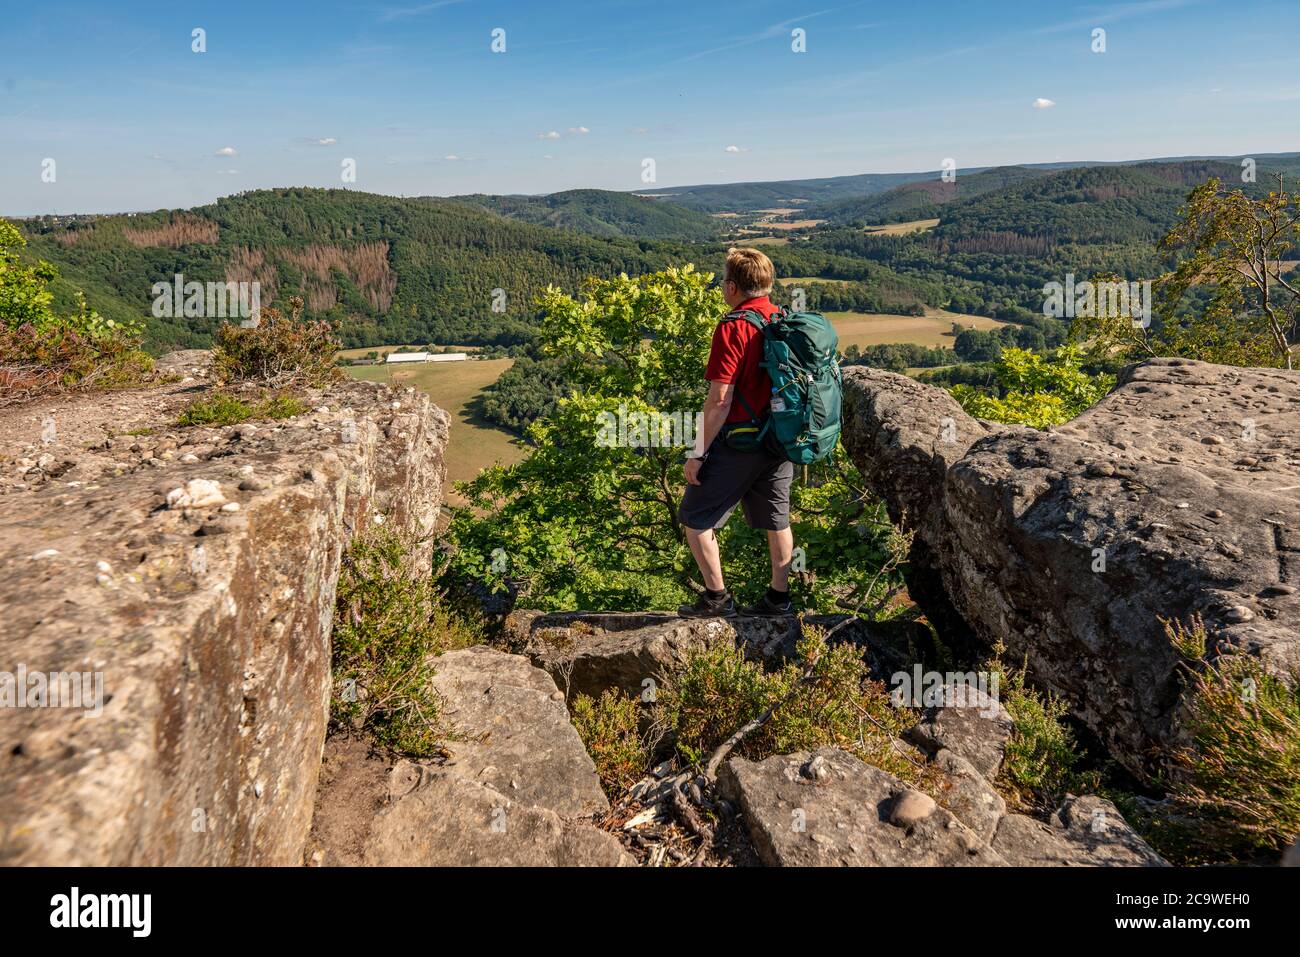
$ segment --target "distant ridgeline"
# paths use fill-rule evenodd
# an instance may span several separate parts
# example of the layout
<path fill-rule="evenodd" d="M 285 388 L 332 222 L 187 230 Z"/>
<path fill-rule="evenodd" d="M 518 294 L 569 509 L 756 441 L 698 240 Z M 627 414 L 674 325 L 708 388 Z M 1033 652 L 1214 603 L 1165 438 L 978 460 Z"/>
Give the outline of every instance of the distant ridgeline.
<path fill-rule="evenodd" d="M 1109 271 L 1132 280 L 1152 277 L 1163 268 L 1154 248 L 1191 187 L 1215 175 L 1231 186 L 1240 185 L 1242 166 L 1236 161 L 1182 160 L 1111 166 L 1007 167 L 959 173 L 951 183 L 930 172 L 655 190 L 641 194 L 580 189 L 537 197 L 473 195 L 450 199 L 389 197 L 346 190 L 279 189 L 248 192 L 190 210 L 92 217 L 37 217 L 22 223 L 31 256 L 55 262 L 62 274 L 53 287 L 58 309 L 70 310 L 79 289 L 93 307 L 110 320 L 147 317 L 150 349 L 206 347 L 220 316 L 206 309 L 175 309 L 176 291 L 201 283 L 209 300 L 226 283 L 256 283 L 263 308 L 302 296 L 307 317 L 336 320 L 346 347 L 405 343 L 519 345 L 533 338 L 536 295 L 549 284 L 576 293 L 584 278 L 642 273 L 692 261 L 703 271 L 718 271 L 727 245 L 750 241 L 735 220 L 711 216 L 710 211 L 797 208 L 792 218 L 825 222 L 789 233 L 789 243 L 765 245 L 781 276 L 801 277 L 776 294 L 786 302 L 799 285 L 809 309 L 915 313 L 932 306 L 1033 326 L 1053 339 L 1061 324 L 1040 314 L 1044 283 Z M 1249 192 L 1267 191 L 1274 169 L 1300 175 L 1300 157 L 1261 158 Z M 906 235 L 881 235 L 864 226 L 939 218 L 938 227 Z"/>

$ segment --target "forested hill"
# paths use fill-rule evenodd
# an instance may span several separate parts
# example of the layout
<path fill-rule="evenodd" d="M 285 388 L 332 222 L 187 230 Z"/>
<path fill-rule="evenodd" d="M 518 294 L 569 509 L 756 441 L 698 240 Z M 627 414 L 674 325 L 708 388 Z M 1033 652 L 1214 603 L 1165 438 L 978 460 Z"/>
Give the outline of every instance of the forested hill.
<path fill-rule="evenodd" d="M 260 281 L 263 306 L 302 294 L 309 315 L 340 320 L 346 345 L 410 342 L 508 342 L 526 339 L 533 324 L 533 303 L 538 292 L 551 283 L 576 291 L 584 277 L 635 274 L 702 258 L 715 249 L 618 237 L 598 237 L 516 221 L 451 200 L 394 198 L 345 190 L 275 189 L 239 194 L 193 210 L 101 217 L 60 225 L 34 219 L 23 224 L 32 256 L 52 260 L 63 272 L 56 293 L 70 304 L 73 289 L 83 289 L 91 305 L 110 318 L 150 314 L 153 284 L 182 273 L 186 281 Z M 216 320 L 150 318 L 149 339 L 153 348 L 205 346 Z"/>
<path fill-rule="evenodd" d="M 918 172 L 850 175 L 825 178 L 694 185 L 638 190 L 638 194 L 658 197 L 686 207 L 707 212 L 742 212 L 775 207 L 800 206 L 809 211 L 849 200 L 861 200 L 887 193 L 912 183 L 937 183 L 940 179 L 939 170 Z M 1030 164 L 1008 167 L 971 167 L 957 170 L 957 181 L 973 180 L 973 186 L 996 184 L 998 174 L 1004 176 L 1010 171 L 1028 170 L 1032 173 L 1050 173 L 1061 170 L 1098 167 L 1145 166 L 1182 167 L 1185 171 L 1209 164 L 1232 167 L 1234 179 L 1240 175 L 1243 156 L 1179 157 L 1112 162 L 1086 161 Z M 1300 174 L 1300 153 L 1252 154 L 1258 163 L 1260 181 L 1272 170 L 1284 170 L 1291 176 Z M 974 180 L 985 171 L 996 175 L 985 180 Z M 968 196 L 967 190 L 958 190 L 957 196 Z M 820 213 L 812 218 L 827 218 Z"/>
<path fill-rule="evenodd" d="M 1260 158 L 1255 182 L 1243 184 L 1239 161 L 1183 160 L 1056 169 L 1009 167 L 958 173 L 955 189 L 932 173 L 867 200 L 842 204 L 826 223 L 764 238 L 765 215 L 720 219 L 668 203 L 598 190 L 576 190 L 544 197 L 395 198 L 346 190 L 276 189 L 248 192 L 190 210 L 164 210 L 146 214 L 30 219 L 22 223 L 31 258 L 48 259 L 63 272 L 54 287 L 58 309 L 73 310 L 75 290 L 83 290 L 91 306 L 112 320 L 147 317 L 150 348 L 206 347 L 217 318 L 152 317 L 153 285 L 176 277 L 199 282 L 258 281 L 264 306 L 302 295 L 309 317 L 336 319 L 347 346 L 414 343 L 515 345 L 533 337 L 536 295 L 550 283 L 575 293 L 587 276 L 635 275 L 687 263 L 716 271 L 729 242 L 767 242 L 780 276 L 842 280 L 813 286 L 808 302 L 813 308 L 910 313 L 929 306 L 1029 322 L 1044 282 L 1070 271 L 1153 276 L 1162 268 L 1154 245 L 1175 220 L 1190 188 L 1213 176 L 1257 196 L 1275 185 L 1273 171 L 1300 172 L 1296 157 Z M 909 236 L 878 235 L 864 226 L 912 218 L 940 220 L 936 228 Z M 781 202 L 775 195 L 760 191 L 745 202 Z M 838 190 L 844 183 L 797 181 Z M 804 207 L 790 216 L 812 219 Z"/>
<path fill-rule="evenodd" d="M 944 205 L 935 238 L 956 240 L 1000 234 L 1043 238 L 1055 242 L 1153 244 L 1171 227 L 1190 187 L 1214 176 L 1229 184 L 1241 174 L 1239 168 L 1217 163 L 1095 167 L 1066 170 L 1022 181 Z"/>
<path fill-rule="evenodd" d="M 1051 171 L 1017 166 L 996 168 L 974 173 L 961 173 L 948 182 L 935 175 L 923 181 L 907 183 L 874 196 L 850 199 L 808 208 L 806 214 L 810 218 L 821 219 L 832 225 L 874 225 L 941 217 L 940 206 L 962 199 L 966 199 L 1032 179 L 1049 175 Z"/>
<path fill-rule="evenodd" d="M 512 219 L 608 237 L 625 236 L 646 239 L 701 240 L 716 239 L 720 233 L 720 222 L 707 214 L 668 202 L 626 193 L 592 189 L 577 189 L 539 196 L 505 196 L 478 194 L 453 197 L 457 201 L 483 208 Z"/>
<path fill-rule="evenodd" d="M 908 173 L 863 174 L 813 179 L 704 185 L 653 189 L 638 191 L 641 195 L 657 197 L 691 209 L 707 212 L 744 212 L 765 208 L 804 204 L 823 204 L 845 199 L 874 195 L 906 183 L 939 178 L 936 171 Z"/>

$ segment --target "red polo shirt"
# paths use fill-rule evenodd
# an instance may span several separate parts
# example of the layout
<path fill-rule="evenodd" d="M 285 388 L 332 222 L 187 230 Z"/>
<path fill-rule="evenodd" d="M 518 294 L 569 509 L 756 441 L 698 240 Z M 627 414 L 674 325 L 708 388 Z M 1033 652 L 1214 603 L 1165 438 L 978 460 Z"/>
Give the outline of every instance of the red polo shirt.
<path fill-rule="evenodd" d="M 727 419 L 728 423 L 745 421 L 752 417 L 738 398 L 742 396 L 755 416 L 764 417 L 770 401 L 771 382 L 767 372 L 760 368 L 764 350 L 762 336 L 757 328 L 744 318 L 719 322 L 714 332 L 706 374 L 707 381 L 735 385 L 737 397 L 733 402 Z M 733 311 L 752 310 L 768 321 L 779 308 L 765 296 L 748 299 Z"/>

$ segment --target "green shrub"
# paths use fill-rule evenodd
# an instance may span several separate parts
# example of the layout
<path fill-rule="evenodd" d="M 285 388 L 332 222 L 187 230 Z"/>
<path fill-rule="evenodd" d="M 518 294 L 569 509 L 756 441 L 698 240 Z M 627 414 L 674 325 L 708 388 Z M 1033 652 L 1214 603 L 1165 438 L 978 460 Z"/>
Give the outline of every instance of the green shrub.
<path fill-rule="evenodd" d="M 1226 655 L 1200 669 L 1189 670 L 1185 726 L 1192 742 L 1177 752 L 1168 781 L 1171 818 L 1191 823 L 1183 835 L 1187 857 L 1197 860 L 1247 859 L 1279 853 L 1300 834 L 1300 681 L 1291 684 L 1270 673 L 1256 658 L 1244 655 Z"/>
<path fill-rule="evenodd" d="M 598 700 L 580 693 L 573 703 L 572 716 L 574 726 L 592 758 L 603 787 L 611 799 L 620 795 L 642 778 L 649 768 L 650 755 L 638 727 L 641 710 L 638 701 L 615 689 L 607 689 Z"/>
<path fill-rule="evenodd" d="M 396 751 L 417 756 L 439 754 L 442 741 L 453 739 L 455 732 L 442 718 L 442 701 L 430 684 L 438 653 L 479 643 L 483 639 L 478 628 L 451 615 L 438 604 L 429 568 L 415 567 L 411 561 L 412 543 L 404 536 L 381 528 L 356 539 L 345 554 L 338 585 L 333 643 L 333 691 L 330 714 L 336 726 L 368 729 L 380 743 Z"/>
<path fill-rule="evenodd" d="M 230 425 L 254 419 L 284 419 L 307 412 L 306 404 L 292 396 L 281 393 L 272 394 L 253 405 L 225 391 L 215 391 L 192 401 L 179 418 L 177 424 L 181 426 L 210 425 Z"/>
<path fill-rule="evenodd" d="M 293 396 L 282 393 L 277 393 L 268 397 L 256 406 L 254 410 L 254 418 L 261 418 L 279 420 L 293 417 L 308 412 L 308 407 L 305 403 Z"/>
<path fill-rule="evenodd" d="M 907 758 L 894 741 L 913 721 L 910 711 L 893 707 L 886 685 L 872 679 L 858 649 L 847 643 L 828 645 L 821 631 L 809 627 L 797 644 L 796 659 L 771 672 L 744 658 L 743 649 L 722 642 L 692 653 L 678 672 L 666 678 L 660 704 L 662 723 L 675 731 L 679 753 L 691 764 L 704 764 L 713 750 L 747 722 L 775 706 L 772 718 L 742 741 L 733 753 L 757 761 L 773 755 L 830 746 L 839 747 L 905 780 L 915 781 L 923 774 L 921 767 Z"/>
<path fill-rule="evenodd" d="M 1063 720 L 1068 711 L 1066 704 L 1054 695 L 1036 691 L 1027 685 L 1024 670 L 1003 670 L 1001 680 L 1002 702 L 1012 721 L 1012 730 L 997 781 L 1004 794 L 1014 805 L 1041 811 L 1053 810 L 1067 791 L 1095 791 L 1100 782 L 1093 777 L 1081 775 L 1076 769 L 1082 756 L 1073 733 Z"/>
<path fill-rule="evenodd" d="M 216 330 L 212 369 L 222 383 L 250 381 L 277 388 L 308 386 L 322 388 L 343 375 L 334 363 L 339 346 L 336 326 L 325 320 L 305 321 L 300 319 L 303 303 L 300 297 L 293 297 L 290 301 L 291 315 L 286 317 L 273 307 L 263 309 L 257 325 L 252 328 L 225 322 Z"/>
<path fill-rule="evenodd" d="M 15 226 L 0 219 L 0 397 L 9 402 L 48 392 L 66 389 L 121 388 L 140 384 L 153 369 L 153 360 L 139 348 L 144 321 L 126 324 L 105 318 L 88 307 L 82 294 L 77 294 L 78 310 L 62 316 L 51 310 L 52 293 L 46 287 L 60 275 L 54 266 L 42 260 L 30 265 L 20 261 L 19 254 L 26 243 Z"/>

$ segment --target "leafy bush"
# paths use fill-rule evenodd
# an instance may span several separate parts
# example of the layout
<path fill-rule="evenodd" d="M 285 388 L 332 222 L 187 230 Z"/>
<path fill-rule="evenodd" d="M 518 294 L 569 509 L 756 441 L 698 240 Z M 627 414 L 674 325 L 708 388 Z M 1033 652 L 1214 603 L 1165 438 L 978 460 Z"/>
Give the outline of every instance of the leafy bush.
<path fill-rule="evenodd" d="M 639 702 L 616 689 L 607 689 L 598 700 L 584 694 L 577 695 L 572 710 L 573 723 L 595 764 L 598 775 L 607 794 L 613 797 L 623 793 L 646 774 L 650 761 L 649 751 L 639 732 L 638 724 L 641 711 Z"/>
<path fill-rule="evenodd" d="M 88 307 L 83 296 L 77 294 L 77 311 L 67 315 L 56 315 L 51 308 L 52 295 L 47 286 L 59 276 L 57 268 L 41 260 L 30 266 L 19 261 L 19 251 L 27 244 L 13 224 L 0 220 L 0 394 L 10 401 L 53 389 L 126 387 L 140 383 L 153 368 L 153 360 L 138 347 L 144 323 L 121 323 L 103 317 Z"/>
<path fill-rule="evenodd" d="M 1002 703 L 1012 720 L 1012 730 L 997 781 L 1004 794 L 1015 805 L 1043 811 L 1053 810 L 1068 791 L 1095 791 L 1099 782 L 1093 778 L 1081 776 L 1076 769 L 1081 757 L 1073 733 L 1063 720 L 1068 710 L 1066 704 L 1054 695 L 1038 692 L 1027 685 L 1023 670 L 1011 670 L 1001 672 Z"/>
<path fill-rule="evenodd" d="M 340 345 L 335 324 L 323 320 L 301 321 L 302 299 L 294 296 L 290 301 L 291 315 L 286 317 L 273 307 L 263 309 L 258 323 L 251 328 L 224 322 L 216 331 L 212 368 L 221 382 L 251 381 L 278 388 L 301 386 L 322 387 L 338 379 L 343 374 L 334 361 Z"/>
<path fill-rule="evenodd" d="M 690 654 L 679 672 L 666 677 L 659 708 L 662 723 L 675 731 L 679 753 L 692 764 L 703 764 L 717 747 L 749 721 L 774 708 L 771 718 L 737 745 L 734 753 L 752 760 L 828 746 L 838 747 L 905 780 L 916 781 L 926 773 L 899 750 L 894 740 L 913 723 L 910 711 L 893 707 L 886 685 L 872 679 L 858 649 L 847 643 L 829 645 L 820 630 L 808 628 L 797 644 L 796 659 L 769 673 L 758 663 L 745 661 L 743 649 L 721 642 Z"/>
<path fill-rule="evenodd" d="M 452 616 L 438 604 L 428 568 L 415 567 L 411 561 L 412 543 L 404 536 L 381 528 L 355 539 L 345 555 L 338 585 L 333 643 L 334 691 L 331 700 L 331 717 L 338 726 L 368 728 L 379 742 L 399 752 L 420 756 L 439 754 L 441 742 L 455 736 L 443 720 L 441 699 L 430 685 L 438 653 L 479 643 L 482 639 L 479 628 Z"/>
<path fill-rule="evenodd" d="M 1236 859 L 1279 852 L 1300 835 L 1300 679 L 1290 683 L 1268 672 L 1256 658 L 1244 655 L 1225 655 L 1213 663 L 1190 669 L 1185 727 L 1192 742 L 1177 752 L 1168 784 L 1172 818 L 1196 822 L 1183 837 L 1187 842 L 1186 851 L 1192 858 L 1222 860 L 1226 854 Z"/>
<path fill-rule="evenodd" d="M 952 393 L 970 415 L 996 421 L 1045 428 L 1069 421 L 1105 396 L 1114 381 L 1108 377 L 1091 375 L 1081 370 L 1082 358 L 1077 346 L 1069 345 L 1060 348 L 1050 360 L 1018 347 L 1003 350 L 995 366 L 995 373 L 999 382 L 1001 395 L 989 395 L 972 386 L 961 384 L 953 386 Z"/>
<path fill-rule="evenodd" d="M 289 418 L 306 412 L 308 407 L 295 397 L 279 393 L 271 395 L 253 405 L 225 391 L 215 391 L 192 401 L 179 418 L 177 424 L 181 426 L 210 425 L 230 425 L 254 419 L 280 419 Z"/>

